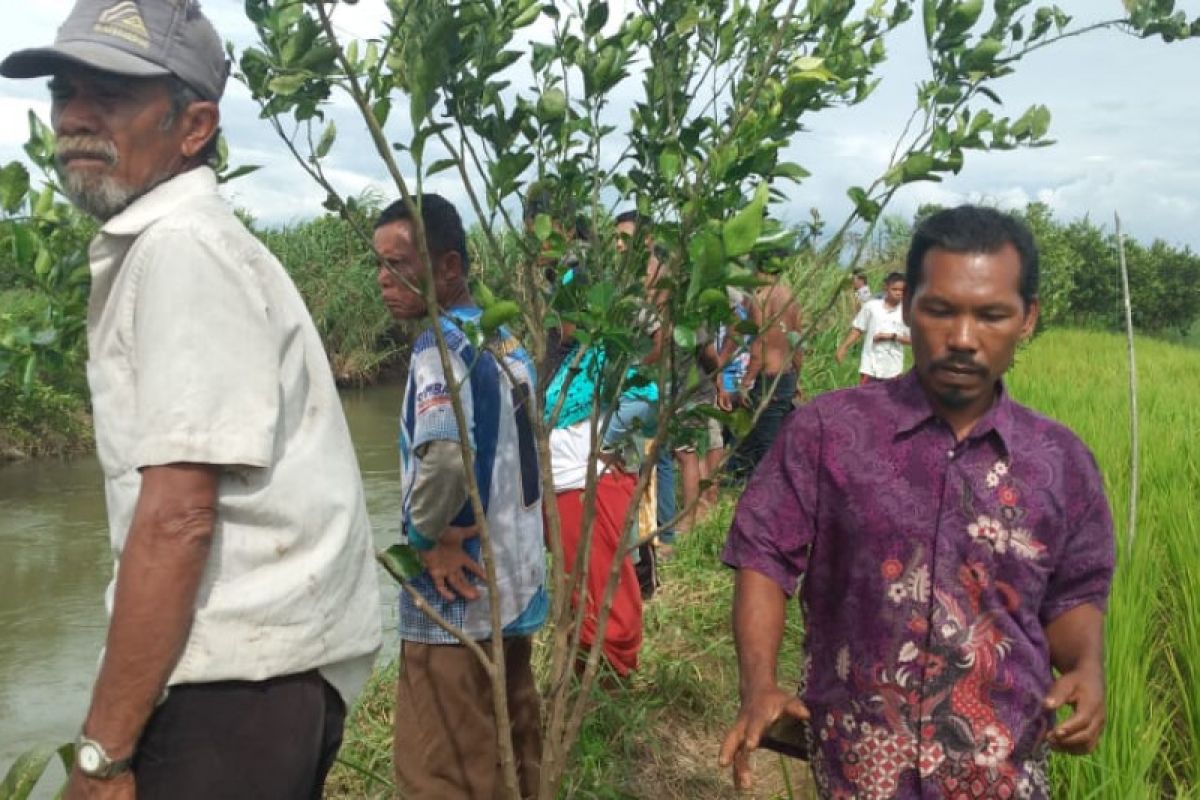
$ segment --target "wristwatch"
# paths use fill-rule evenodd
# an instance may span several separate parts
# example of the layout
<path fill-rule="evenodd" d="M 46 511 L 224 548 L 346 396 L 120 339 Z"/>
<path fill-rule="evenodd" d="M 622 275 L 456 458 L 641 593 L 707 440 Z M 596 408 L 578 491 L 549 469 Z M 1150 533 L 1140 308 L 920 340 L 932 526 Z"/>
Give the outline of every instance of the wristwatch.
<path fill-rule="evenodd" d="M 91 778 L 102 779 L 110 779 L 118 776 L 130 770 L 132 763 L 132 756 L 121 759 L 113 759 L 108 756 L 102 745 L 80 733 L 76 741 L 75 758 L 75 764 L 83 774 Z"/>

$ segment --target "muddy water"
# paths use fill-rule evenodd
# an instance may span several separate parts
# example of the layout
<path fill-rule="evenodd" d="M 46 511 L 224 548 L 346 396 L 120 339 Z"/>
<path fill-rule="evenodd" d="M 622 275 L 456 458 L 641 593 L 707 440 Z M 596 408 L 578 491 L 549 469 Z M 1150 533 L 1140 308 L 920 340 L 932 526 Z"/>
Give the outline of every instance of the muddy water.
<path fill-rule="evenodd" d="M 84 714 L 106 627 L 102 598 L 111 570 L 101 474 L 94 457 L 65 461 L 38 461 L 0 466 L 0 778 L 19 754 L 38 742 L 61 743 L 74 737 Z M 358 456 L 377 544 L 385 545 L 392 540 L 399 515 L 396 442 L 400 387 L 380 387 L 342 394 Z M 384 613 L 385 651 L 395 652 L 396 592 L 389 578 L 381 572 L 381 601 Z M 50 797 L 48 786 L 42 785 L 36 795 Z"/>

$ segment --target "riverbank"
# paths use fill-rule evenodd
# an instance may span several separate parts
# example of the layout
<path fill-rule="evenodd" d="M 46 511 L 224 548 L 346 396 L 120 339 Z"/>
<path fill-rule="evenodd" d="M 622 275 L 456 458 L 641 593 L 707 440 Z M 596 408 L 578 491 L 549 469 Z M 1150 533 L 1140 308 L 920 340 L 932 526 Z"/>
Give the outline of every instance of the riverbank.
<path fill-rule="evenodd" d="M 91 415 L 85 398 L 40 384 L 34 384 L 28 390 L 6 383 L 0 386 L 0 451 L 0 469 L 7 462 L 22 461 L 34 458 L 79 456 L 91 452 L 94 447 Z"/>

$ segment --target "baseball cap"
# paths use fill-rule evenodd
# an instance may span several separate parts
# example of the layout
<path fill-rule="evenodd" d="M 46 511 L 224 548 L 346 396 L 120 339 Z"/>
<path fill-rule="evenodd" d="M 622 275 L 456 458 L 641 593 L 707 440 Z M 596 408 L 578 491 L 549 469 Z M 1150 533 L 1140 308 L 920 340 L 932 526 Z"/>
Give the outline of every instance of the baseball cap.
<path fill-rule="evenodd" d="M 219 34 L 202 14 L 197 0 L 79 0 L 59 29 L 53 46 L 16 51 L 0 62 L 0 74 L 10 78 L 28 78 L 53 74 L 65 61 L 113 74 L 142 77 L 174 75 L 197 91 L 205 100 L 220 100 L 230 69 Z"/>

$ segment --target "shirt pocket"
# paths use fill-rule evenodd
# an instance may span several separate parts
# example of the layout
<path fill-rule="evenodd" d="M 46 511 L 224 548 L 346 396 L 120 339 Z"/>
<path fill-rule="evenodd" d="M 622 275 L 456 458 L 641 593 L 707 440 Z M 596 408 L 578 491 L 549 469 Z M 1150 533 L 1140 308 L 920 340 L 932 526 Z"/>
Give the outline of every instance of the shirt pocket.
<path fill-rule="evenodd" d="M 135 384 L 133 371 L 125 358 L 119 356 L 88 360 L 87 373 L 93 413 L 93 422 L 98 459 L 105 475 L 113 479 L 132 468 L 132 455 L 137 425 Z"/>

